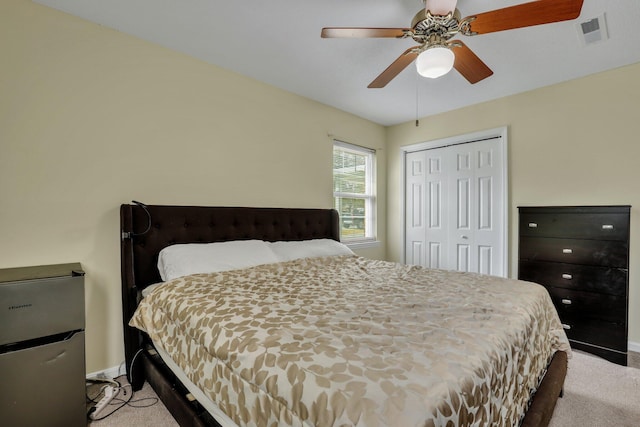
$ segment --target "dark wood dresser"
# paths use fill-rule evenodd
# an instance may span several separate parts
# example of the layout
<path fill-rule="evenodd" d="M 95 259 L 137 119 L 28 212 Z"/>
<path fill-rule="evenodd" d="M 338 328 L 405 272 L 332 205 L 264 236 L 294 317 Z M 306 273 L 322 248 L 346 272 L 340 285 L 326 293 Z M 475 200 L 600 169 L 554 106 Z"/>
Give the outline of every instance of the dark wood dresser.
<path fill-rule="evenodd" d="M 628 285 L 630 206 L 573 206 L 569 207 L 519 207 L 519 279 L 539 283 L 547 288 L 556 307 L 572 347 L 595 354 L 615 363 L 627 366 L 628 328 Z"/>

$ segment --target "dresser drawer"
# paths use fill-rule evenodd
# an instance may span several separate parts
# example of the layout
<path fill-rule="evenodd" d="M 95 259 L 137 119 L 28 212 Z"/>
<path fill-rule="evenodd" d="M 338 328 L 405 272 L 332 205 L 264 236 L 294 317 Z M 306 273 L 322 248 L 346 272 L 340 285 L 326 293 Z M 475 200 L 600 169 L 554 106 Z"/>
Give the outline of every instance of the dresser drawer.
<path fill-rule="evenodd" d="M 548 287 L 555 287 L 620 296 L 626 296 L 628 284 L 628 273 L 627 269 L 593 266 L 537 261 L 519 261 L 518 279 L 538 283 Z"/>
<path fill-rule="evenodd" d="M 569 338 L 619 350 L 626 350 L 627 345 L 626 341 L 627 331 L 626 299 L 624 297 L 610 296 L 595 293 L 574 291 L 558 288 L 549 288 L 549 293 L 556 307 L 561 321 Z"/>
<path fill-rule="evenodd" d="M 607 323 L 591 319 L 586 319 L 579 321 L 572 319 L 561 322 L 565 328 L 565 332 L 569 340 L 577 341 L 599 347 L 618 351 L 626 354 L 628 345 L 627 340 L 627 333 L 626 329 L 618 327 L 613 327 Z"/>
<path fill-rule="evenodd" d="M 626 313 L 626 298 L 624 297 L 587 292 L 577 291 L 560 288 L 549 287 L 548 291 L 557 309 L 560 316 L 561 320 L 576 319 L 590 319 L 602 321 L 614 325 L 620 325 L 624 326 L 627 318 Z"/>
<path fill-rule="evenodd" d="M 628 264 L 628 241 L 614 241 L 594 240 L 527 237 L 520 237 L 519 258 L 523 260 L 536 261 L 546 261 L 576 264 L 617 267 L 625 268 Z"/>
<path fill-rule="evenodd" d="M 580 212 L 579 210 L 572 212 L 555 211 L 551 210 L 549 213 L 533 212 L 529 211 L 525 208 L 521 208 L 519 225 L 521 236 L 598 239 L 609 240 L 626 240 L 629 233 L 629 220 L 628 207 L 625 212 L 616 213 L 612 212 Z M 613 206 L 610 210 L 616 210 Z"/>

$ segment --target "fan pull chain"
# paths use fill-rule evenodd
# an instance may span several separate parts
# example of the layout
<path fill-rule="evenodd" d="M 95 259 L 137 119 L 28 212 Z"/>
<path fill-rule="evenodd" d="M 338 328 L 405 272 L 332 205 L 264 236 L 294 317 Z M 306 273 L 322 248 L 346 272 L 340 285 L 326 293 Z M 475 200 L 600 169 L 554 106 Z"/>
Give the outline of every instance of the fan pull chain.
<path fill-rule="evenodd" d="M 419 115 L 418 111 L 419 107 L 419 81 L 418 74 L 416 71 L 416 115 L 415 126 L 418 127 L 419 127 L 419 118 L 418 120 Z"/>

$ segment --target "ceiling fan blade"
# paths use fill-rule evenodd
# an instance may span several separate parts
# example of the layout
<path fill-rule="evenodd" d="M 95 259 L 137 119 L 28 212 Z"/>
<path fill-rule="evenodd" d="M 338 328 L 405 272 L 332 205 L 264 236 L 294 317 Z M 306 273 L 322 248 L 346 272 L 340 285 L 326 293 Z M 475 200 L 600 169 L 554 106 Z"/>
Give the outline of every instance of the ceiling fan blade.
<path fill-rule="evenodd" d="M 375 79 L 368 85 L 368 88 L 383 88 L 394 78 L 410 64 L 414 61 L 418 54 L 415 51 L 415 47 L 413 47 L 408 49 L 401 55 Z"/>
<path fill-rule="evenodd" d="M 475 15 L 476 19 L 471 22 L 470 26 L 470 30 L 475 33 L 482 34 L 550 23 L 576 19 L 580 14 L 584 0 L 539 0 L 531 2 L 495 10 Z"/>
<path fill-rule="evenodd" d="M 321 36 L 323 38 L 402 38 L 412 31 L 408 28 L 359 28 L 337 27 L 327 27 L 322 29 Z"/>
<path fill-rule="evenodd" d="M 470 49 L 465 44 L 458 40 L 455 43 L 452 47 L 455 55 L 454 68 L 472 84 L 474 84 L 492 75 L 493 71 Z"/>

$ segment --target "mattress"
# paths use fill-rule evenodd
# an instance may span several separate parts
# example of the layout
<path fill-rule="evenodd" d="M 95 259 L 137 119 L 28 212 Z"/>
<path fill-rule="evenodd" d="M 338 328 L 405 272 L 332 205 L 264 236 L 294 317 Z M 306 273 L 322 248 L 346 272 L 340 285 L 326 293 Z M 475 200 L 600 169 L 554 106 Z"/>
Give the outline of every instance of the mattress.
<path fill-rule="evenodd" d="M 224 272 L 186 276 L 163 283 L 143 299 L 129 324 L 146 332 L 208 400 L 213 401 L 230 420 L 241 426 L 327 426 L 350 425 L 368 426 L 517 425 L 527 409 L 528 402 L 555 350 L 570 351 L 568 341 L 546 289 L 533 283 L 476 274 L 442 271 L 350 256 L 303 259 Z"/>

